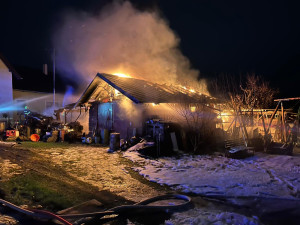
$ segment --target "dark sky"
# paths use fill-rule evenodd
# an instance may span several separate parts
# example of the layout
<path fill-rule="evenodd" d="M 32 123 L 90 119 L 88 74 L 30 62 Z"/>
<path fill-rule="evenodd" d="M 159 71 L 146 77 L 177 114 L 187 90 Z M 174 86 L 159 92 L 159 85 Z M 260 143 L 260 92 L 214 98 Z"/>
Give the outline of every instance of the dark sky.
<path fill-rule="evenodd" d="M 158 8 L 164 17 L 168 20 L 171 27 L 181 39 L 181 48 L 183 52 L 190 60 L 194 68 L 200 70 L 203 75 L 211 78 L 221 73 L 228 73 L 237 75 L 254 72 L 264 77 L 274 87 L 280 88 L 281 96 L 286 97 L 300 97 L 300 17 L 298 1 L 271 1 L 263 0 L 259 1 L 241 0 L 237 1 L 213 0 L 155 0 L 132 0 L 133 4 L 142 9 Z M 10 0 L 0 4 L 0 52 L 9 59 L 12 64 L 39 67 L 49 59 L 53 29 L 60 21 L 61 12 L 68 9 L 78 9 L 96 13 L 106 3 L 111 1 L 91 0 L 54 0 L 32 1 Z"/>

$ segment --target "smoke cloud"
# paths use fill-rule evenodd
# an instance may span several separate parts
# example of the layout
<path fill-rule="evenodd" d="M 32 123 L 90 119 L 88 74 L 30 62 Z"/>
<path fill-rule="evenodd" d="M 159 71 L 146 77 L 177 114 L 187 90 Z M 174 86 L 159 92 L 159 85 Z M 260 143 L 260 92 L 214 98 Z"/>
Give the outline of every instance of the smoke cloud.
<path fill-rule="evenodd" d="M 57 67 L 60 72 L 67 75 L 72 79 L 77 81 L 84 90 L 98 72 L 103 73 L 119 73 L 128 74 L 133 77 L 147 80 L 159 83 L 172 83 L 188 79 L 194 81 L 198 78 L 199 71 L 192 69 L 189 61 L 181 52 L 179 48 L 180 40 L 170 28 L 165 20 L 155 11 L 140 11 L 133 7 L 132 3 L 127 2 L 115 2 L 108 6 L 104 7 L 98 15 L 92 15 L 82 12 L 68 12 L 63 18 L 63 23 L 56 30 L 55 36 L 53 40 L 57 53 Z"/>

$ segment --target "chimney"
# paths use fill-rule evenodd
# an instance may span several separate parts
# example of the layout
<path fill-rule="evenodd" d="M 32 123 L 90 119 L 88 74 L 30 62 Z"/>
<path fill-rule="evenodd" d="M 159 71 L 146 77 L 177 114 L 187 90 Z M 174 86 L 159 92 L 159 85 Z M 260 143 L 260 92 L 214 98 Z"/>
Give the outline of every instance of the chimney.
<path fill-rule="evenodd" d="M 48 68 L 47 64 L 43 64 L 43 73 L 46 75 L 48 75 Z"/>

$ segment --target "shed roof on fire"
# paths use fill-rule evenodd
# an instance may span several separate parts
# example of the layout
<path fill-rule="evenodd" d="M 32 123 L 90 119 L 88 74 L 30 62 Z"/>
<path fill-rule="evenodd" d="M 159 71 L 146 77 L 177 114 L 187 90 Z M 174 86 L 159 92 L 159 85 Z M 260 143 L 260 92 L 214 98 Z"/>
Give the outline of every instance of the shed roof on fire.
<path fill-rule="evenodd" d="M 189 90 L 188 88 L 178 85 L 170 85 L 153 83 L 148 81 L 129 77 L 124 77 L 108 74 L 102 73 L 98 73 L 88 87 L 84 92 L 74 107 L 79 106 L 89 102 L 96 101 L 107 101 L 107 98 L 113 98 L 113 91 L 116 90 L 130 99 L 136 104 L 143 103 L 180 103 L 184 102 L 197 103 L 208 103 L 215 102 L 217 99 L 194 90 Z"/>

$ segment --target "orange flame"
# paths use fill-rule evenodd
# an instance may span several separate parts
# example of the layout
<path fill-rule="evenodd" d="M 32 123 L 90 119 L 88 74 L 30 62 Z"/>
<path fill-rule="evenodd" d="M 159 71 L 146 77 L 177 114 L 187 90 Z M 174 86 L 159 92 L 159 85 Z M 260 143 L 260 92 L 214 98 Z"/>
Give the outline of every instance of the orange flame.
<path fill-rule="evenodd" d="M 112 75 L 115 75 L 121 77 L 131 78 L 132 77 L 126 74 L 120 73 L 115 73 Z"/>

